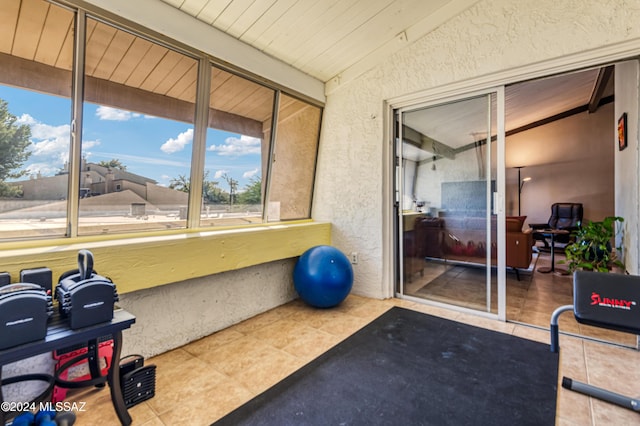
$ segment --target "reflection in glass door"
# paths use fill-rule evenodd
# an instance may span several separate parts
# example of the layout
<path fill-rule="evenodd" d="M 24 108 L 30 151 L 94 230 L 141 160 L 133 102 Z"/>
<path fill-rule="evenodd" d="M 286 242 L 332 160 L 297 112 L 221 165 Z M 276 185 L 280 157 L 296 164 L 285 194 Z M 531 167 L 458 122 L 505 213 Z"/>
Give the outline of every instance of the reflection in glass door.
<path fill-rule="evenodd" d="M 498 259 L 504 255 L 499 247 L 498 228 L 500 218 L 496 213 L 502 205 L 502 198 L 497 196 L 498 186 L 497 164 L 500 157 L 497 140 L 498 92 L 492 92 L 439 105 L 400 110 L 397 115 L 396 140 L 397 163 L 396 186 L 398 237 L 398 294 L 473 310 L 498 315 L 498 291 L 504 297 L 504 291 L 497 284 L 504 281 L 504 265 L 499 275 Z"/>

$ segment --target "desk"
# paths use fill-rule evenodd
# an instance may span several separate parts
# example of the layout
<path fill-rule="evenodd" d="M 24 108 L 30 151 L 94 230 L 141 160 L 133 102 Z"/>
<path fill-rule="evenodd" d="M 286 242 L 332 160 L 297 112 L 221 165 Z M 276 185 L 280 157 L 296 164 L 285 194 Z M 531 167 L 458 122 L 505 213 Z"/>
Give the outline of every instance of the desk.
<path fill-rule="evenodd" d="M 80 344 L 88 344 L 88 361 L 92 377 L 97 378 L 100 374 L 99 357 L 97 356 L 98 338 L 109 335 L 113 337 L 113 353 L 111 365 L 105 381 L 109 384 L 111 397 L 114 407 L 120 421 L 124 425 L 129 425 L 132 421 L 125 404 L 120 383 L 119 368 L 119 362 L 122 345 L 122 330 L 129 328 L 135 321 L 135 316 L 122 309 L 115 309 L 113 318 L 110 322 L 106 322 L 75 330 L 70 329 L 68 322 L 56 313 L 48 325 L 47 334 L 44 339 L 27 343 L 6 349 L 0 351 L 0 380 L 1 378 L 1 367 L 7 364 L 31 357 L 36 355 L 61 349 Z M 0 424 L 4 425 L 7 419 L 20 413 L 8 413 L 0 410 Z M 66 387 L 64 382 L 56 380 L 57 385 Z M 1 386 L 0 388 L 0 402 L 4 401 Z M 85 386 L 93 385 L 96 379 L 93 380 Z M 81 382 L 74 384 L 81 386 Z"/>
<path fill-rule="evenodd" d="M 551 238 L 551 267 L 543 267 L 537 268 L 537 271 L 541 273 L 546 273 L 555 272 L 555 235 L 566 235 L 570 233 L 568 230 L 552 229 L 545 229 L 541 230 L 537 230 L 535 231 Z"/>

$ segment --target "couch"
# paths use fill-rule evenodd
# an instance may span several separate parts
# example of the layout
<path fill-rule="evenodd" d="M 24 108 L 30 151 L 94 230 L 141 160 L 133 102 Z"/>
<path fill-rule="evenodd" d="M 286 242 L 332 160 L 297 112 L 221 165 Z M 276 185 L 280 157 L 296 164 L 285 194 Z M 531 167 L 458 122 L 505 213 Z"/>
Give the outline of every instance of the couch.
<path fill-rule="evenodd" d="M 492 248 L 485 247 L 486 235 L 486 219 L 481 217 L 468 217 L 461 215 L 440 217 L 417 217 L 411 235 L 405 235 L 405 257 L 428 258 L 436 258 L 461 261 L 482 264 L 486 264 L 486 254 L 489 249 L 492 260 L 497 257 L 496 234 L 496 217 L 492 216 L 491 232 Z M 514 269 L 519 279 L 518 269 L 528 268 L 532 259 L 533 236 L 530 229 L 523 230 L 523 226 L 526 216 L 508 216 L 506 220 L 506 266 Z"/>

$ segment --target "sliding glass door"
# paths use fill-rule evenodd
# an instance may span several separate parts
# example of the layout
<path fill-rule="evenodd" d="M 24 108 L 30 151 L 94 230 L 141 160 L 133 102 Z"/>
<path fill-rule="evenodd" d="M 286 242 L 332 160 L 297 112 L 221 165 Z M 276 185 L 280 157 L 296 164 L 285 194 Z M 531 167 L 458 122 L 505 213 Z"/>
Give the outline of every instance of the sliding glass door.
<path fill-rule="evenodd" d="M 449 306 L 483 312 L 489 315 L 504 318 L 505 255 L 503 245 L 504 223 L 504 124 L 503 91 L 499 89 L 434 104 L 414 105 L 396 110 L 395 140 L 397 161 L 395 190 L 397 219 L 397 291 L 401 296 L 415 298 Z"/>

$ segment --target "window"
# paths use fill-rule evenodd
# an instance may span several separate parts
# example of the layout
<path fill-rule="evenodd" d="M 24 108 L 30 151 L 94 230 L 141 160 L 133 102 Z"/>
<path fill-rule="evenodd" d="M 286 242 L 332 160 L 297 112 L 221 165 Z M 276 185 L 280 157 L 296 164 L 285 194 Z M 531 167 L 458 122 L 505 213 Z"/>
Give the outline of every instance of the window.
<path fill-rule="evenodd" d="M 278 115 L 275 148 L 271 166 L 271 175 L 269 196 L 268 221 L 292 220 L 310 217 L 315 168 L 321 117 L 321 109 L 317 107 L 283 94 L 280 98 L 280 105 L 278 109 Z"/>
<path fill-rule="evenodd" d="M 189 194 L 188 178 L 190 173 L 198 63 L 196 59 L 89 17 L 86 30 L 85 83 L 82 136 L 81 187 L 90 189 L 91 196 L 81 198 L 79 210 L 79 235 L 169 229 L 186 227 L 186 212 Z"/>
<path fill-rule="evenodd" d="M 269 157 L 270 135 L 275 91 L 247 79 L 213 66 L 211 72 L 211 88 L 209 118 L 209 126 L 207 134 L 203 188 L 203 199 L 204 209 L 201 216 L 201 226 L 236 225 L 262 222 L 265 184 L 262 171 L 267 170 L 265 163 Z"/>
<path fill-rule="evenodd" d="M 67 228 L 68 167 L 69 155 L 73 50 L 74 12 L 44 1 L 22 2 L 18 0 L 5 0 L 0 7 L 2 19 L 0 42 L 0 190 L 0 234 L 3 239 L 12 239 L 42 236 L 64 236 Z"/>
<path fill-rule="evenodd" d="M 74 9 L 45 0 L 5 0 L 0 6 L 3 22 L 0 40 L 0 112 L 4 128 L 0 135 L 0 240 L 94 235 L 218 226 L 235 226 L 273 221 L 309 218 L 322 109 L 283 92 L 280 88 L 262 79 L 218 65 L 214 58 L 156 35 L 137 31 L 105 19 L 94 10 L 80 14 Z M 83 90 L 74 90 L 74 75 L 81 75 L 75 86 Z M 74 44 L 84 47 L 74 54 Z M 191 192 L 193 178 L 198 183 Z"/>

